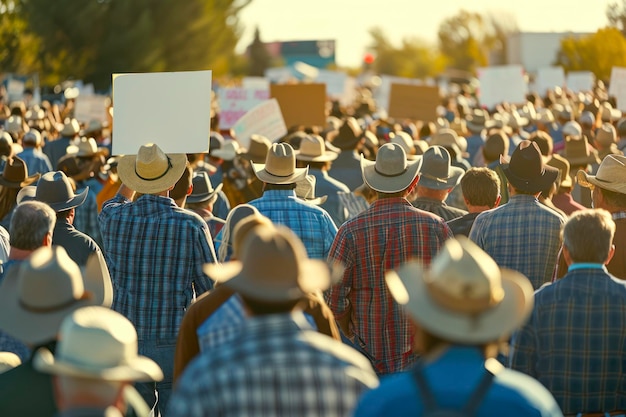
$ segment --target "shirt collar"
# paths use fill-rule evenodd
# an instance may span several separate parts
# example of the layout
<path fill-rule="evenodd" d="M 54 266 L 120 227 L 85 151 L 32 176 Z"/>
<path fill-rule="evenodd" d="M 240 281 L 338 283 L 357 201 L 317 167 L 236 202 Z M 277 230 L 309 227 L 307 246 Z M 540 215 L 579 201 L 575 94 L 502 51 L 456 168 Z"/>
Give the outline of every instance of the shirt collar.
<path fill-rule="evenodd" d="M 295 190 L 293 189 L 291 190 L 265 190 L 263 194 L 263 197 L 292 197 L 296 198 Z"/>
<path fill-rule="evenodd" d="M 600 269 L 606 272 L 607 272 L 606 266 L 600 263 L 572 263 L 568 268 L 568 272 L 581 269 Z"/>

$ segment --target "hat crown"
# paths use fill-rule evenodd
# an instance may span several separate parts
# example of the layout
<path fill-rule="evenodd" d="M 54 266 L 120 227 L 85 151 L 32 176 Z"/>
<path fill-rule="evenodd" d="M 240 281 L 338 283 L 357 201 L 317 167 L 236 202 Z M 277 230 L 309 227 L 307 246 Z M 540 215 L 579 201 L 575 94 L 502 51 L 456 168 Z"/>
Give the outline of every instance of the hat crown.
<path fill-rule="evenodd" d="M 380 148 L 377 154 L 375 164 L 375 171 L 379 174 L 388 177 L 392 177 L 401 175 L 407 170 L 408 164 L 405 150 L 401 145 L 394 143 L 387 143 Z"/>
<path fill-rule="evenodd" d="M 626 183 L 626 156 L 622 155 L 609 155 L 604 158 L 597 171 L 596 178 L 597 180 L 603 183 L 610 184 L 620 183 L 622 184 Z"/>
<path fill-rule="evenodd" d="M 98 151 L 98 147 L 96 142 L 94 138 L 81 137 L 78 142 L 74 145 L 67 148 L 67 153 L 71 154 L 75 154 L 78 156 L 91 156 L 95 155 Z"/>
<path fill-rule="evenodd" d="M 415 146 L 412 139 L 408 133 L 401 131 L 393 133 L 390 133 L 390 142 L 401 146 L 407 155 L 411 155 L 415 153 Z"/>
<path fill-rule="evenodd" d="M 75 195 L 69 180 L 64 172 L 60 171 L 52 171 L 42 175 L 37 185 L 36 192 L 36 200 L 49 204 L 64 202 L 73 199 Z"/>
<path fill-rule="evenodd" d="M 562 131 L 564 135 L 569 136 L 579 137 L 582 136 L 582 129 L 579 123 L 575 121 L 567 121 L 563 126 Z"/>
<path fill-rule="evenodd" d="M 432 178 L 439 179 L 447 179 L 450 175 L 450 168 L 451 164 L 449 151 L 442 146 L 436 145 L 428 148 L 424 153 L 421 171 L 421 175 L 425 175 Z"/>
<path fill-rule="evenodd" d="M 516 176 L 522 179 L 531 180 L 541 177 L 544 171 L 544 167 L 540 150 L 535 142 L 526 141 L 522 141 L 512 155 L 509 164 L 510 171 Z"/>
<path fill-rule="evenodd" d="M 25 161 L 15 155 L 14 157 L 8 159 L 5 165 L 4 171 L 2 173 L 2 177 L 7 181 L 13 183 L 20 183 L 24 181 L 28 176 L 28 170 Z"/>
<path fill-rule="evenodd" d="M 146 180 L 154 180 L 163 177 L 172 167 L 171 162 L 166 154 L 155 144 L 147 144 L 141 146 L 136 157 L 135 167 L 135 171 L 139 178 Z"/>
<path fill-rule="evenodd" d="M 298 197 L 305 199 L 315 199 L 315 190 L 316 180 L 315 176 L 311 175 L 306 175 L 302 180 L 297 182 L 295 192 Z"/>
<path fill-rule="evenodd" d="M 596 132 L 596 141 L 603 146 L 607 147 L 617 142 L 617 134 L 615 129 L 612 124 L 608 123 L 603 123 L 600 129 Z"/>
<path fill-rule="evenodd" d="M 255 162 L 262 162 L 266 159 L 268 152 L 272 145 L 268 138 L 261 135 L 254 134 L 250 136 L 250 142 L 247 153 L 249 158 L 250 158 Z"/>
<path fill-rule="evenodd" d="M 570 160 L 583 157 L 590 157 L 591 153 L 586 136 L 584 135 L 578 138 L 568 138 L 565 142 L 565 148 L 564 153 L 566 158 Z"/>
<path fill-rule="evenodd" d="M 325 146 L 324 140 L 320 136 L 316 135 L 307 135 L 302 138 L 299 150 L 301 155 L 307 156 L 316 157 L 324 155 L 326 151 Z"/>
<path fill-rule="evenodd" d="M 24 135 L 23 140 L 22 138 L 23 143 L 30 143 L 35 145 L 39 145 L 42 143 L 42 139 L 41 135 L 39 131 L 35 129 L 32 129 Z"/>
<path fill-rule="evenodd" d="M 80 130 L 80 126 L 79 122 L 75 119 L 73 118 L 69 119 L 69 118 L 65 120 L 63 127 L 60 133 L 62 137 L 63 136 L 73 136 L 78 134 Z"/>
<path fill-rule="evenodd" d="M 192 195 L 204 195 L 213 193 L 214 189 L 210 180 L 209 175 L 205 172 L 196 172 L 192 178 L 192 182 L 193 188 Z"/>
<path fill-rule="evenodd" d="M 85 295 L 83 279 L 80 268 L 69 256 L 62 246 L 41 247 L 32 253 L 29 259 L 20 266 L 18 281 L 18 297 L 23 308 L 32 312 L 52 312 L 65 308 L 72 303 L 80 300 Z"/>
<path fill-rule="evenodd" d="M 296 169 L 296 160 L 294 151 L 290 144 L 283 143 L 273 144 L 266 158 L 265 169 L 269 174 L 279 177 L 287 177 L 293 175 Z"/>

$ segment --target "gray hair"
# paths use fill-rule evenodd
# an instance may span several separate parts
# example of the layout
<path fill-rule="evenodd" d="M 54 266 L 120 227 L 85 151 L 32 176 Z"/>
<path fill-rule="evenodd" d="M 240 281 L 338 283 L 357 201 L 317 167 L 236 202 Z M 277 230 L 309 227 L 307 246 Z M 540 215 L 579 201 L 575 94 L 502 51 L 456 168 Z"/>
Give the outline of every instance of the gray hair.
<path fill-rule="evenodd" d="M 606 261 L 610 251 L 616 227 L 611 215 L 608 211 L 601 209 L 585 209 L 574 213 L 564 226 L 563 233 L 563 245 L 568 251 L 572 260 L 576 262 L 603 263 Z"/>
<path fill-rule="evenodd" d="M 44 203 L 36 201 L 26 201 L 16 206 L 13 212 L 10 224 L 10 245 L 16 249 L 27 250 L 34 250 L 42 246 L 43 240 L 48 233 L 52 234 L 56 219 L 56 213 L 51 207 Z"/>

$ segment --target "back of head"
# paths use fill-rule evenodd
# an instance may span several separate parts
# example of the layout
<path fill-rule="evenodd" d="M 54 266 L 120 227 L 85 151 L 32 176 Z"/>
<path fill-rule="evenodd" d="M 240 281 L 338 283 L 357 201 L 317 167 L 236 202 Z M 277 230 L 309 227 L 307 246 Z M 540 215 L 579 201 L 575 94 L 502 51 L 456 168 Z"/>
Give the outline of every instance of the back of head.
<path fill-rule="evenodd" d="M 500 192 L 501 181 L 495 171 L 485 167 L 474 167 L 467 170 L 460 183 L 464 199 L 466 200 L 467 204 L 474 206 L 484 206 L 492 208 L 496 205 Z"/>
<path fill-rule="evenodd" d="M 566 223 L 563 230 L 563 244 L 573 262 L 578 263 L 600 263 L 604 264 L 609 256 L 615 232 L 615 224 L 609 212 L 601 209 L 586 209 L 574 213 Z"/>
<path fill-rule="evenodd" d="M 483 155 L 486 162 L 490 162 L 497 161 L 501 155 L 503 156 L 507 156 L 509 152 L 509 139 L 507 134 L 500 130 L 495 132 L 488 136 L 483 147 Z"/>
<path fill-rule="evenodd" d="M 184 170 L 180 178 L 176 183 L 171 191 L 170 190 L 169 196 L 176 201 L 180 200 L 186 196 L 188 191 L 192 184 L 193 171 L 189 162 L 187 162 Z"/>
<path fill-rule="evenodd" d="M 48 233 L 51 235 L 56 221 L 56 213 L 47 204 L 36 201 L 27 201 L 18 205 L 13 213 L 10 226 L 10 243 L 13 248 L 31 251 L 43 246 L 44 239 Z"/>

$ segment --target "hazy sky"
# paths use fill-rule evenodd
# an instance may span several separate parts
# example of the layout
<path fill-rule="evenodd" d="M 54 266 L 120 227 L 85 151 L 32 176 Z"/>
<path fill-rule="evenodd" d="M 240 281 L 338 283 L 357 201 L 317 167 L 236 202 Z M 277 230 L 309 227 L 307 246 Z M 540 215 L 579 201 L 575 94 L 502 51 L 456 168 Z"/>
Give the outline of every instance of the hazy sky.
<path fill-rule="evenodd" d="M 336 61 L 341 66 L 358 66 L 362 61 L 365 49 L 371 41 L 369 29 L 379 26 L 394 45 L 399 46 L 403 38 L 417 38 L 435 42 L 438 27 L 441 21 L 458 13 L 460 9 L 481 13 L 490 12 L 512 15 L 521 31 L 538 32 L 593 32 L 607 25 L 606 7 L 615 0 L 447 0 L 254 0 L 240 13 L 240 21 L 245 30 L 237 49 L 241 53 L 252 40 L 255 28 L 259 27 L 263 42 L 298 40 L 336 40 Z"/>

